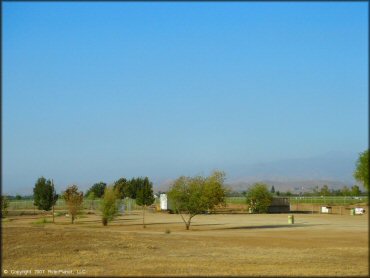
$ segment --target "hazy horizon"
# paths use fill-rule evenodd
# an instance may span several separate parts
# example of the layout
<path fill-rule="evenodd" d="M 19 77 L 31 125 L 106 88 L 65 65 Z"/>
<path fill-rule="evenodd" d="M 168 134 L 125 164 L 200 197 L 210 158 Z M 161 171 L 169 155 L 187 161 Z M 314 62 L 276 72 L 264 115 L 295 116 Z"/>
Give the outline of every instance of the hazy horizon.
<path fill-rule="evenodd" d="M 2 171 L 2 191 L 6 194 L 31 194 L 37 177 L 53 178 L 59 191 L 71 184 L 76 184 L 85 190 L 94 183 L 101 181 L 111 183 L 121 177 L 149 176 L 157 187 L 181 175 L 209 174 L 214 169 L 225 170 L 229 181 L 252 179 L 327 179 L 351 184 L 357 155 L 368 147 L 368 3 L 266 3 L 209 3 L 142 3 L 135 3 L 3 2 Z"/>

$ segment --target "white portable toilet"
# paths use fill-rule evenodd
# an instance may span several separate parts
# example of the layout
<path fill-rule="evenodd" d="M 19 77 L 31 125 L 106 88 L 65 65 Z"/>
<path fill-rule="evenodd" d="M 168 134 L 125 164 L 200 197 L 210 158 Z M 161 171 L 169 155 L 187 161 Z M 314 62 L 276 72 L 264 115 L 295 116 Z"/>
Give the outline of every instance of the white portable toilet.
<path fill-rule="evenodd" d="M 160 209 L 163 210 L 167 210 L 167 194 L 160 194 Z"/>

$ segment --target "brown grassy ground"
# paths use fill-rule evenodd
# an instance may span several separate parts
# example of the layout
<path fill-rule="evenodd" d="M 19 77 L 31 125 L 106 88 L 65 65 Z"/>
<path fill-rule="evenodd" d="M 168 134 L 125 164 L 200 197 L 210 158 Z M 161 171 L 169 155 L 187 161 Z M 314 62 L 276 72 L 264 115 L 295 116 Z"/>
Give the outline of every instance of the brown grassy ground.
<path fill-rule="evenodd" d="M 42 216 L 22 216 L 12 217 L 4 221 L 2 233 L 3 239 L 2 253 L 3 259 L 2 274 L 6 270 L 8 275 L 17 270 L 31 270 L 33 275 L 35 270 L 71 270 L 76 274 L 78 270 L 89 276 L 136 275 L 170 275 L 233 275 L 264 276 L 271 275 L 290 276 L 323 276 L 368 275 L 368 223 L 367 216 L 332 215 L 317 215 L 295 214 L 296 225 L 287 225 L 287 214 L 263 215 L 235 214 L 231 215 L 200 215 L 195 217 L 190 231 L 186 231 L 179 216 L 162 213 L 147 213 L 147 226 L 144 230 L 141 225 L 141 215 L 139 211 L 119 218 L 106 227 L 102 227 L 99 216 L 93 215 L 86 215 L 71 225 L 65 216 L 57 217 L 55 224 L 33 224 Z M 166 233 L 167 228 L 171 233 Z"/>

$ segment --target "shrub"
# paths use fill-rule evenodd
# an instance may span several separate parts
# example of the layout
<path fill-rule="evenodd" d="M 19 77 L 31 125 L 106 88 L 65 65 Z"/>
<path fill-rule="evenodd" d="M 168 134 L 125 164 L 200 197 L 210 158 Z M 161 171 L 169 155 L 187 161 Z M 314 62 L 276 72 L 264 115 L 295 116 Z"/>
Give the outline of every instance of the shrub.
<path fill-rule="evenodd" d="M 246 195 L 246 201 L 252 213 L 266 213 L 268 210 L 268 208 L 271 204 L 273 199 L 272 195 L 268 189 L 267 185 L 262 183 L 255 183 L 252 187 L 247 190 Z"/>
<path fill-rule="evenodd" d="M 118 211 L 117 192 L 114 190 L 113 186 L 109 186 L 105 188 L 105 189 L 103 197 L 101 204 L 102 218 L 102 223 L 105 227 L 108 223 L 108 222 L 113 220 L 118 213 Z"/>

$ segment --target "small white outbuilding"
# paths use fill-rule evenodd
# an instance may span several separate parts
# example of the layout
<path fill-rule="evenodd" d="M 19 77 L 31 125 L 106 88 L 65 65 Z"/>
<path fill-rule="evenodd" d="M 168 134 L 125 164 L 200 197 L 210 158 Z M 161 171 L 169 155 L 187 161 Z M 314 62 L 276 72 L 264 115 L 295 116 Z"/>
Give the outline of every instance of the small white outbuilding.
<path fill-rule="evenodd" d="M 324 206 L 322 207 L 321 208 L 321 213 L 331 213 L 332 212 L 332 208 L 330 207 Z"/>
<path fill-rule="evenodd" d="M 167 194 L 160 194 L 160 209 L 163 210 L 167 210 Z"/>

